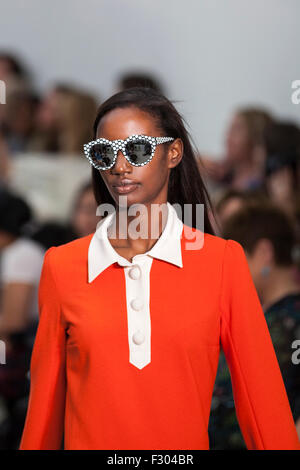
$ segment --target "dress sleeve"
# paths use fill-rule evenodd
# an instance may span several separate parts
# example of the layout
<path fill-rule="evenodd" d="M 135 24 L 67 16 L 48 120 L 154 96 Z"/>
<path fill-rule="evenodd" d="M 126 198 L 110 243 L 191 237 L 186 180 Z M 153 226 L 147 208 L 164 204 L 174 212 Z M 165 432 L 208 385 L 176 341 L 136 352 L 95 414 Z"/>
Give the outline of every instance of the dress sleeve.
<path fill-rule="evenodd" d="M 220 302 L 221 320 L 221 342 L 230 371 L 237 417 L 246 445 L 248 449 L 271 450 L 290 450 L 300 449 L 300 444 L 290 408 L 285 388 L 263 311 L 256 289 L 254 285 L 243 248 L 239 243 L 233 240 L 227 240 L 224 255 Z"/>
<path fill-rule="evenodd" d="M 42 268 L 38 294 L 39 306 L 39 323 L 31 358 L 30 373 L 30 393 L 26 419 L 19 450 L 57 450 L 61 449 L 64 425 L 65 395 L 66 388 L 65 371 L 65 326 L 61 317 L 61 308 L 53 268 L 53 254 L 57 248 L 53 247 L 46 251 Z"/>

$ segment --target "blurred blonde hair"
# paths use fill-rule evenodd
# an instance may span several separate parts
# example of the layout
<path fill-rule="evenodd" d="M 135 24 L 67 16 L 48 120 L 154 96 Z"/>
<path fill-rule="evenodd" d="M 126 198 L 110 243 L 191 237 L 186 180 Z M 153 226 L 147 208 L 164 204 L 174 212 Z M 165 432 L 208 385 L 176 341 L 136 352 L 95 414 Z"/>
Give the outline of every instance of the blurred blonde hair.
<path fill-rule="evenodd" d="M 92 140 L 92 129 L 97 110 L 97 105 L 93 96 L 85 92 L 73 89 L 67 89 L 63 91 L 57 90 L 58 102 L 58 122 L 59 136 L 58 138 L 60 151 L 66 153 L 81 153 L 82 151 L 83 144 Z"/>
<path fill-rule="evenodd" d="M 254 146 L 262 146 L 264 143 L 264 137 L 266 130 L 273 122 L 273 118 L 269 112 L 261 108 L 249 107 L 239 108 L 236 114 L 242 117 L 245 121 L 248 129 L 250 142 Z"/>

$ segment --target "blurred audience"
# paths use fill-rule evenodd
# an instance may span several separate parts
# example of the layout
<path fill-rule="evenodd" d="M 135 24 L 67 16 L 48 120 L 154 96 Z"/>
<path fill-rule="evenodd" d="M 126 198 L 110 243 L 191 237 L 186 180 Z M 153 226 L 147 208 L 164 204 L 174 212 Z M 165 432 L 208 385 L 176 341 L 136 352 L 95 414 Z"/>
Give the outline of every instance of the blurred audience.
<path fill-rule="evenodd" d="M 0 189 L 6 187 L 10 179 L 11 171 L 11 156 L 6 139 L 4 137 L 1 133 L 1 130 L 0 132 Z M 0 104 L 0 108 L 1 110 L 1 106 Z"/>
<path fill-rule="evenodd" d="M 244 248 L 251 274 L 261 302 L 279 364 L 296 425 L 300 435 L 300 382 L 299 365 L 292 363 L 292 343 L 300 337 L 300 285 L 295 275 L 296 261 L 294 257 L 294 248 L 300 245 L 297 237 L 293 218 L 289 217 L 283 210 L 271 203 L 258 201 L 257 203 L 251 202 L 245 205 L 229 217 L 224 224 L 222 236 L 226 239 L 231 239 L 240 243 Z M 236 418 L 229 371 L 223 353 L 221 354 L 212 403 L 212 411 L 210 421 L 210 433 L 212 448 L 219 449 L 241 449 L 245 447 Z"/>
<path fill-rule="evenodd" d="M 15 412 L 20 400 L 26 399 L 29 384 L 27 376 L 31 351 L 38 320 L 38 287 L 44 254 L 43 247 L 26 236 L 26 232 L 33 218 L 31 208 L 23 199 L 3 189 L 0 194 L 0 238 L 1 272 L 0 276 L 1 284 L 0 321 L 0 339 L 5 342 L 6 350 L 6 366 L 0 368 L 0 398 L 8 418 L 0 426 L 0 448 L 15 448 L 21 429 L 22 419 L 26 416 Z"/>
<path fill-rule="evenodd" d="M 265 168 L 265 181 L 267 193 L 271 200 L 289 214 L 295 216 L 300 201 L 299 186 L 300 181 L 299 176 L 300 144 L 300 128 L 293 123 L 279 121 L 274 123 L 265 131 L 264 143 L 266 155 Z"/>
<path fill-rule="evenodd" d="M 10 51 L 0 50 L 0 80 L 5 81 L 6 87 L 8 93 L 15 90 L 26 89 L 31 88 L 31 78 L 29 72 L 26 68 L 21 59 L 17 56 L 15 52 L 11 53 Z"/>
<path fill-rule="evenodd" d="M 97 205 L 94 195 L 91 182 L 87 182 L 80 187 L 74 199 L 68 223 L 62 223 L 55 220 L 48 220 L 39 225 L 39 227 L 32 233 L 31 238 L 41 244 L 46 250 L 52 246 L 58 246 L 69 242 L 75 239 L 86 236 L 95 232 L 98 223 L 101 219 L 101 217 L 96 215 Z"/>
<path fill-rule="evenodd" d="M 68 85 L 60 84 L 54 87 L 42 100 L 37 111 L 36 120 L 36 136 L 31 145 L 31 150 L 49 152 L 55 152 L 65 154 L 82 154 L 83 144 L 92 140 L 92 128 L 97 109 L 97 104 L 95 98 L 88 93 Z"/>
<path fill-rule="evenodd" d="M 215 203 L 216 215 L 221 228 L 220 235 L 222 237 L 222 226 L 226 223 L 227 219 L 243 207 L 247 203 L 258 200 L 264 201 L 268 201 L 267 195 L 262 191 L 257 190 L 251 191 L 253 190 L 244 191 L 232 189 L 228 189 L 223 191 L 222 195 L 217 198 Z"/>
<path fill-rule="evenodd" d="M 1 420 L 0 408 L 0 449 L 17 448 L 24 421 L 28 397 L 29 383 L 27 377 L 31 352 L 38 320 L 38 286 L 45 250 L 94 233 L 101 217 L 96 215 L 97 207 L 91 180 L 83 182 L 74 198 L 68 220 L 63 221 L 52 220 L 36 221 L 28 204 L 9 189 L 15 154 L 22 152 L 22 157 L 38 152 L 42 156 L 49 153 L 58 158 L 65 156 L 83 156 L 83 144 L 92 140 L 93 125 L 98 104 L 93 95 L 85 89 L 66 83 L 56 83 L 45 93 L 40 94 L 35 91 L 29 72 L 17 56 L 6 51 L 0 51 L 0 79 L 5 82 L 7 91 L 6 104 L 0 106 L 0 300 L 0 338 L 7 342 L 7 365 L 0 369 L 0 407 L 4 408 L 6 418 Z M 199 157 L 199 170 L 205 178 L 216 210 L 217 218 L 210 214 L 217 235 L 238 241 L 244 248 L 256 288 L 261 301 L 284 380 L 295 420 L 300 428 L 300 376 L 291 360 L 293 339 L 300 339 L 300 201 L 299 192 L 300 170 L 299 163 L 300 141 L 299 127 L 294 122 L 276 121 L 268 110 L 252 107 L 242 107 L 236 110 L 226 131 L 224 157 L 219 161 Z M 212 449 L 245 449 L 236 419 L 229 372 L 222 352 L 213 397 L 209 431 Z M 117 78 L 117 91 L 136 86 L 151 87 L 166 94 L 159 80 L 153 74 L 135 70 L 129 70 Z"/>
<path fill-rule="evenodd" d="M 31 239 L 39 243 L 46 250 L 53 246 L 59 246 L 69 242 L 76 238 L 74 233 L 71 228 L 62 223 L 55 220 L 47 220 L 39 225 L 39 227 L 31 234 Z"/>
<path fill-rule="evenodd" d="M 5 110 L 0 127 L 0 131 L 7 144 L 8 151 L 12 156 L 16 152 L 25 152 L 31 150 L 30 141 L 34 134 L 35 130 L 35 116 L 39 103 L 39 98 L 30 91 L 24 90 L 16 91 L 9 93 L 5 107 Z"/>
<path fill-rule="evenodd" d="M 70 217 L 70 226 L 75 238 L 83 237 L 95 232 L 97 224 L 101 220 L 101 216 L 96 215 L 97 207 L 97 203 L 93 191 L 92 182 L 88 182 L 82 186 L 78 192 L 74 202 Z"/>
<path fill-rule="evenodd" d="M 203 160 L 208 172 L 210 178 L 221 187 L 229 187 L 240 190 L 256 189 L 262 187 L 264 176 L 264 163 L 265 159 L 264 136 L 266 129 L 272 122 L 272 118 L 269 112 L 261 109 L 251 108 L 240 108 L 234 115 L 230 123 L 226 136 L 226 142 L 225 155 L 223 159 L 219 161 L 211 160 L 205 157 Z"/>

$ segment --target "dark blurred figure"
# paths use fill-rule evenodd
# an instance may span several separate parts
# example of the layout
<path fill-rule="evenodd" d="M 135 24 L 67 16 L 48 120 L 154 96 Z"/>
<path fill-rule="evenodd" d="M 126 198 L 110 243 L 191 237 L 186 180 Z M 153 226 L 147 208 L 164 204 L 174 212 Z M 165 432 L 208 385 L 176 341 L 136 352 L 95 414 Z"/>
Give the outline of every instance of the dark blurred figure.
<path fill-rule="evenodd" d="M 74 240 L 76 236 L 72 229 L 64 224 L 55 220 L 49 220 L 40 224 L 40 225 L 34 232 L 31 236 L 31 239 L 37 242 L 44 247 L 45 251 L 46 250 L 53 246 L 59 246 Z"/>
<path fill-rule="evenodd" d="M 265 142 L 266 160 L 265 167 L 266 189 L 269 196 L 272 201 L 290 215 L 295 215 L 300 202 L 299 191 L 299 178 L 300 142 L 300 130 L 298 126 L 291 122 L 281 122 L 274 123 L 266 130 L 264 142 Z"/>
<path fill-rule="evenodd" d="M 29 76 L 28 72 L 22 62 L 15 53 L 11 53 L 8 51 L 0 50 L 0 79 L 7 83 L 13 80 L 17 79 L 25 81 L 29 81 Z"/>
<path fill-rule="evenodd" d="M 222 194 L 215 202 L 216 215 L 221 228 L 221 231 L 224 225 L 228 219 L 242 208 L 251 201 L 255 202 L 259 200 L 263 202 L 268 201 L 267 195 L 262 191 L 253 191 L 249 190 L 247 191 L 242 191 L 231 189 L 226 189 Z M 222 236 L 222 231 L 218 235 Z"/>
<path fill-rule="evenodd" d="M 9 154 L 12 155 L 16 152 L 25 152 L 31 149 L 30 141 L 34 134 L 35 130 L 35 117 L 39 104 L 39 100 L 38 96 L 30 91 L 22 90 L 11 92 L 8 96 L 5 106 L 5 111 L 0 128 L 1 135 L 6 141 Z"/>
<path fill-rule="evenodd" d="M 97 205 L 92 188 L 92 183 L 87 181 L 79 190 L 74 200 L 69 219 L 69 222 L 65 224 L 54 220 L 49 220 L 42 223 L 38 226 L 36 230 L 32 233 L 31 238 L 41 244 L 46 249 L 64 244 L 78 238 L 83 237 L 95 232 L 97 224 L 101 219 L 101 217 L 96 215 Z"/>
<path fill-rule="evenodd" d="M 12 166 L 11 155 L 6 140 L 0 130 L 0 189 L 4 189 L 8 187 L 11 175 L 12 170 Z M 0 110 L 2 106 L 7 106 L 5 105 L 0 105 Z"/>
<path fill-rule="evenodd" d="M 15 448 L 21 433 L 25 417 L 26 407 L 20 406 L 27 397 L 29 388 L 28 374 L 30 357 L 38 320 L 38 285 L 45 251 L 42 246 L 25 236 L 33 220 L 31 209 L 24 199 L 10 192 L 2 190 L 0 194 L 0 244 L 1 266 L 1 295 L 0 318 L 0 339 L 6 343 L 6 364 L 0 368 L 0 395 L 7 417 L 0 425 L 0 448 L 5 449 Z"/>
<path fill-rule="evenodd" d="M 163 93 L 162 87 L 158 80 L 154 76 L 146 74 L 142 72 L 137 72 L 131 71 L 121 76 L 117 85 L 118 91 L 120 91 L 137 86 L 148 87 L 160 92 Z"/>
<path fill-rule="evenodd" d="M 14 53 L 8 52 L 10 51 L 0 50 L 0 80 L 4 81 L 6 92 L 6 104 L 9 100 L 10 94 L 23 91 L 23 92 L 31 90 L 31 78 L 29 74 L 19 57 Z M 6 112 L 6 108 L 7 104 L 3 105 L 0 105 L 0 126 L 4 118 Z"/>
<path fill-rule="evenodd" d="M 300 436 L 300 382 L 299 365 L 292 363 L 293 342 L 299 338 L 300 330 L 300 286 L 295 276 L 295 269 L 296 263 L 293 255 L 295 247 L 299 242 L 296 236 L 292 218 L 279 208 L 270 203 L 256 203 L 252 202 L 230 217 L 224 226 L 223 238 L 238 241 L 244 248 L 253 280 L 260 298 L 286 389 L 293 415 Z M 216 449 L 241 449 L 245 447 L 236 418 L 229 371 L 223 353 L 221 353 L 213 397 L 211 418 L 209 427 L 212 447 Z"/>
<path fill-rule="evenodd" d="M 210 179 L 221 187 L 228 187 L 239 190 L 254 190 L 262 187 L 264 179 L 264 168 L 265 154 L 263 137 L 267 127 L 273 122 L 270 113 L 262 109 L 254 108 L 241 108 L 236 111 L 230 123 L 226 136 L 226 142 L 225 155 L 223 159 L 219 161 L 212 160 L 207 157 L 202 159 L 207 169 Z"/>

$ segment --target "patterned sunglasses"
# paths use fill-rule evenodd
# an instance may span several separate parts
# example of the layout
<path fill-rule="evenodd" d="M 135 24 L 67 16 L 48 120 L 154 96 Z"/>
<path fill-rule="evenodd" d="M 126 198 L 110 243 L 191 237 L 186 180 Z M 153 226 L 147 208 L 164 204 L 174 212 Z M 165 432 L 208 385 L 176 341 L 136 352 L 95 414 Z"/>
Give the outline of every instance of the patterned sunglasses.
<path fill-rule="evenodd" d="M 124 156 L 132 166 L 141 166 L 145 165 L 153 158 L 157 145 L 174 140 L 172 137 L 151 137 L 143 135 L 133 135 L 124 140 L 119 139 L 111 141 L 107 139 L 101 138 L 84 145 L 84 151 L 85 155 L 94 167 L 99 170 L 107 170 L 113 167 L 117 159 L 118 150 L 121 150 Z"/>

